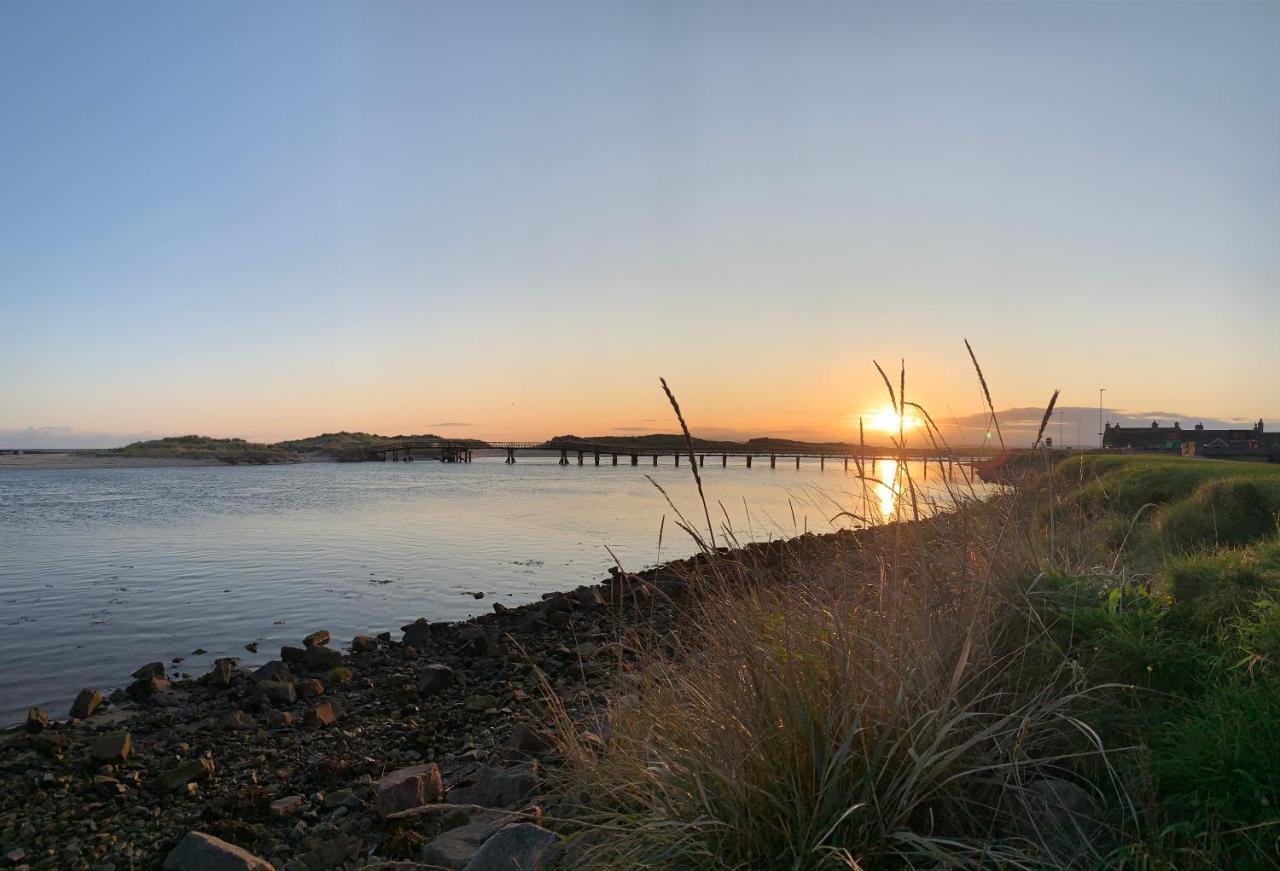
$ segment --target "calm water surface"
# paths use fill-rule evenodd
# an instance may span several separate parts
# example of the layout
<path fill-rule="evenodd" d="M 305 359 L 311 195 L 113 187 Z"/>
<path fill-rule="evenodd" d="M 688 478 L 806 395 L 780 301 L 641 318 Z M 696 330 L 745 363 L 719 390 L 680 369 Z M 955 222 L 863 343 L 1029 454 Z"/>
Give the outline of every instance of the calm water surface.
<path fill-rule="evenodd" d="M 20 720 L 28 705 L 39 704 L 61 718 L 79 687 L 120 687 L 142 662 L 185 657 L 176 670 L 201 675 L 217 656 L 238 655 L 246 664 L 265 662 L 314 629 L 328 629 L 344 643 L 354 634 L 393 630 L 418 617 L 451 621 L 491 610 L 494 601 L 512 605 L 605 577 L 612 550 L 629 571 L 694 552 L 690 541 L 673 526 L 673 512 L 645 475 L 652 475 L 690 519 L 703 516 L 687 468 L 618 465 L 559 467 L 554 457 L 524 457 L 513 467 L 495 456 L 462 465 L 432 462 L 0 472 L 0 720 L 0 724 Z M 813 460 L 796 470 L 791 463 L 720 466 L 709 457 L 703 480 L 710 499 L 723 502 L 741 540 L 759 540 L 833 529 L 828 519 L 841 507 L 860 510 L 862 486 L 836 462 L 821 472 Z M 871 491 L 871 511 L 891 510 L 894 494 L 882 484 Z M 878 475 L 892 481 L 892 472 L 881 462 Z M 253 640 L 262 645 L 257 655 L 244 649 Z M 941 486 L 934 466 L 930 486 Z M 659 527 L 667 521 L 659 553 Z"/>

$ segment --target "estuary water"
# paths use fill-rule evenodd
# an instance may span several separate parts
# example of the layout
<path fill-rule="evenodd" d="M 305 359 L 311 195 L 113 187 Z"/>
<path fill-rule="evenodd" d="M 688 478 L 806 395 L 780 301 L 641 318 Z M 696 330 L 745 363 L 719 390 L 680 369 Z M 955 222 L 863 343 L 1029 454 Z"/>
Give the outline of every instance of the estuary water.
<path fill-rule="evenodd" d="M 704 516 L 686 464 L 631 467 L 630 463 L 559 467 L 556 456 L 524 456 L 512 467 L 497 455 L 461 465 L 435 462 L 0 471 L 0 718 L 0 725 L 18 721 L 32 704 L 63 718 L 77 690 L 90 685 L 109 693 L 145 661 L 164 660 L 177 673 L 203 674 L 218 656 L 239 656 L 246 665 L 268 661 L 315 629 L 330 629 L 338 646 L 357 634 L 393 630 L 414 619 L 455 620 L 491 610 L 494 602 L 517 606 L 548 592 L 602 580 L 615 555 L 626 569 L 635 570 L 695 551 L 654 479 L 690 521 Z M 820 470 L 817 461 L 780 460 L 776 470 L 759 457 L 749 470 L 739 458 L 725 468 L 708 455 L 703 482 L 719 527 L 726 511 L 740 540 L 761 540 L 846 527 L 849 520 L 829 521 L 842 508 L 873 516 L 894 510 L 894 464 L 881 461 L 863 504 L 863 484 L 837 461 Z M 945 488 L 934 464 L 926 487 L 945 505 Z"/>

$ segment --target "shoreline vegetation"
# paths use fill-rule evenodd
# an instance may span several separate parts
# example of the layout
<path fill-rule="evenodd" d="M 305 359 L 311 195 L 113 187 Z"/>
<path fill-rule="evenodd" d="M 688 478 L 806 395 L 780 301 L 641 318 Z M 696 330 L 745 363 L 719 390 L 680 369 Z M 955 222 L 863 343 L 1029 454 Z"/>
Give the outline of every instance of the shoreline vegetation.
<path fill-rule="evenodd" d="M 515 856 L 565 868 L 1135 867 L 1275 867 L 1280 826 L 1280 468 L 1161 457 L 1079 455 L 1024 467 L 1012 491 L 929 519 L 739 547 L 726 523 L 727 546 L 634 575 L 617 567 L 606 581 L 460 623 L 408 622 L 400 638 L 357 636 L 344 653 L 319 632 L 252 672 L 224 659 L 202 678 L 179 679 L 155 662 L 110 696 L 86 689 L 65 722 L 33 710 L 29 723 L 0 737 L 0 853 L 29 868 L 159 868 L 167 856 L 247 856 L 237 868 L 381 867 L 508 867 Z"/>

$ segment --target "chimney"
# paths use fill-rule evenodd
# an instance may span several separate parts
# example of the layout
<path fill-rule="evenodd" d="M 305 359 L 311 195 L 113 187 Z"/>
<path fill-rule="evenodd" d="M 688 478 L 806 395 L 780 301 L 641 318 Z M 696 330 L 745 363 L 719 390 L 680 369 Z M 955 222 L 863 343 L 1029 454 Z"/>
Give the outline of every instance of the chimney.
<path fill-rule="evenodd" d="M 1195 426 L 1195 430 L 1198 431 L 1203 431 L 1204 427 L 1203 423 L 1197 423 Z"/>

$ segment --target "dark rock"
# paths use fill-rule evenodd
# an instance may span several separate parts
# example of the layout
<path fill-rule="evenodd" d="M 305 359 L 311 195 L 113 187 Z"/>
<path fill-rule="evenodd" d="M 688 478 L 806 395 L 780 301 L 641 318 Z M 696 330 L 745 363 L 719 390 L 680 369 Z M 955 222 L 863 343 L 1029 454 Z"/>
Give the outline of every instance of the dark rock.
<path fill-rule="evenodd" d="M 234 673 L 234 660 L 227 658 L 218 658 L 214 663 L 207 677 L 209 684 L 213 686 L 223 688 L 228 687 L 232 684 Z"/>
<path fill-rule="evenodd" d="M 324 646 L 307 647 L 305 659 L 307 666 L 314 670 L 329 670 L 343 665 L 344 658 L 341 652 Z"/>
<path fill-rule="evenodd" d="M 505 824 L 512 821 L 512 816 L 491 812 L 484 812 L 473 816 L 470 822 L 449 829 L 435 838 L 423 849 L 422 858 L 429 866 L 450 869 L 463 869 L 487 840 Z"/>
<path fill-rule="evenodd" d="M 163 663 L 158 661 L 143 665 L 133 672 L 132 677 L 136 679 L 141 680 L 152 677 L 165 677 L 165 667 Z"/>
<path fill-rule="evenodd" d="M 528 762 L 502 769 L 482 764 L 467 778 L 450 789 L 449 798 L 452 803 L 481 805 L 488 807 L 506 807 L 526 799 L 542 784 L 536 763 Z"/>
<path fill-rule="evenodd" d="M 70 716 L 74 718 L 83 719 L 90 717 L 102 702 L 102 695 L 98 690 L 91 688 L 84 688 L 77 695 L 70 709 Z"/>
<path fill-rule="evenodd" d="M 44 709 L 33 706 L 28 709 L 26 721 L 26 731 L 33 734 L 43 731 L 48 725 L 49 719 L 48 712 Z"/>
<path fill-rule="evenodd" d="M 332 702 L 324 702 L 307 711 L 304 717 L 304 725 L 313 729 L 328 727 L 337 722 L 338 714 Z"/>
<path fill-rule="evenodd" d="M 358 635 L 353 638 L 350 646 L 353 653 L 361 653 L 372 652 L 377 649 L 377 642 L 373 637 L 365 635 Z"/>
<path fill-rule="evenodd" d="M 102 764 L 117 764 L 122 763 L 131 755 L 132 746 L 130 733 L 126 731 L 102 736 L 94 740 L 90 747 L 90 756 L 93 761 Z"/>
<path fill-rule="evenodd" d="M 302 795 L 291 795 L 272 801 L 269 806 L 269 810 L 272 815 L 278 818 L 283 818 L 291 816 L 303 806 L 305 800 Z"/>
<path fill-rule="evenodd" d="M 189 760 L 157 776 L 152 780 L 151 787 L 154 792 L 161 794 L 165 794 L 176 791 L 189 783 L 197 782 L 206 778 L 214 771 L 214 765 L 211 759 L 203 757 L 198 759 Z"/>
<path fill-rule="evenodd" d="M 581 607 L 587 610 L 595 610 L 605 605 L 605 601 L 599 588 L 583 586 L 578 588 L 575 594 Z"/>
<path fill-rule="evenodd" d="M 505 646 L 497 636 L 490 630 L 477 624 L 464 625 L 460 633 L 461 638 L 470 645 L 474 654 L 480 657 L 499 657 L 505 655 Z"/>
<path fill-rule="evenodd" d="M 35 745 L 37 752 L 41 755 L 48 757 L 58 756 L 64 753 L 70 746 L 70 736 L 64 733 L 54 732 L 42 732 L 35 738 Z"/>
<path fill-rule="evenodd" d="M 325 630 L 319 630 L 308 635 L 303 639 L 305 647 L 310 648 L 310 647 L 327 645 L 331 637 L 329 632 Z"/>
<path fill-rule="evenodd" d="M 245 711 L 241 710 L 236 710 L 229 713 L 222 723 L 224 728 L 231 731 L 257 731 L 258 725 L 253 717 Z"/>
<path fill-rule="evenodd" d="M 293 726 L 296 722 L 296 717 L 290 712 L 285 712 L 272 709 L 268 709 L 265 713 L 266 718 L 269 726 L 273 728 L 285 728 Z"/>
<path fill-rule="evenodd" d="M 422 647 L 430 638 L 431 632 L 429 622 L 424 618 L 419 618 L 413 622 L 402 627 L 404 644 L 416 647 Z"/>
<path fill-rule="evenodd" d="M 137 702 L 145 702 L 157 694 L 167 692 L 171 686 L 170 682 L 165 678 L 155 675 L 139 679 L 130 684 L 126 691 L 129 698 Z"/>
<path fill-rule="evenodd" d="M 343 788 L 327 794 L 324 798 L 324 807 L 329 808 L 346 807 L 350 809 L 359 807 L 362 803 L 359 797 L 350 789 Z"/>
<path fill-rule="evenodd" d="M 452 683 L 454 679 L 454 670 L 446 665 L 437 663 L 426 666 L 419 675 L 418 688 L 419 694 L 424 698 L 437 694 Z"/>
<path fill-rule="evenodd" d="M 288 682 L 292 681 L 292 675 L 287 665 L 280 661 L 272 661 L 258 668 L 253 674 L 253 679 L 257 682 L 265 681 L 278 682 Z"/>
<path fill-rule="evenodd" d="M 434 763 L 396 770 L 380 779 L 375 788 L 378 811 L 384 818 L 392 814 L 409 810 L 440 800 L 443 794 L 443 786 L 439 767 Z"/>
<path fill-rule="evenodd" d="M 464 703 L 465 710 L 474 713 L 480 713 L 491 709 L 495 709 L 499 707 L 500 703 L 499 699 L 495 696 L 484 694 L 479 694 L 468 697 Z"/>
<path fill-rule="evenodd" d="M 190 831 L 164 859 L 163 871 L 274 871 L 274 866 L 265 860 L 251 854 L 239 847 L 205 833 Z"/>
<path fill-rule="evenodd" d="M 543 871 L 548 868 L 555 857 L 554 845 L 557 839 L 553 833 L 532 823 L 520 822 L 503 827 L 484 841 L 465 867 L 465 871 Z"/>
<path fill-rule="evenodd" d="M 284 663 L 296 665 L 306 665 L 306 648 L 301 648 L 290 646 L 283 646 L 281 650 L 280 658 Z"/>
<path fill-rule="evenodd" d="M 245 645 L 245 649 L 251 653 L 257 653 L 259 648 L 259 642 L 250 642 Z"/>
<path fill-rule="evenodd" d="M 296 701 L 297 695 L 292 682 L 264 680 L 258 683 L 256 689 L 261 697 L 276 704 L 291 704 Z"/>
<path fill-rule="evenodd" d="M 297 681 L 294 682 L 294 687 L 298 697 L 304 699 L 311 699 L 324 693 L 324 685 L 317 679 L 311 678 Z"/>
<path fill-rule="evenodd" d="M 554 746 L 551 736 L 547 733 L 523 723 L 518 723 L 514 728 L 510 736 L 503 746 L 504 750 L 514 754 L 541 755 L 549 752 Z"/>

